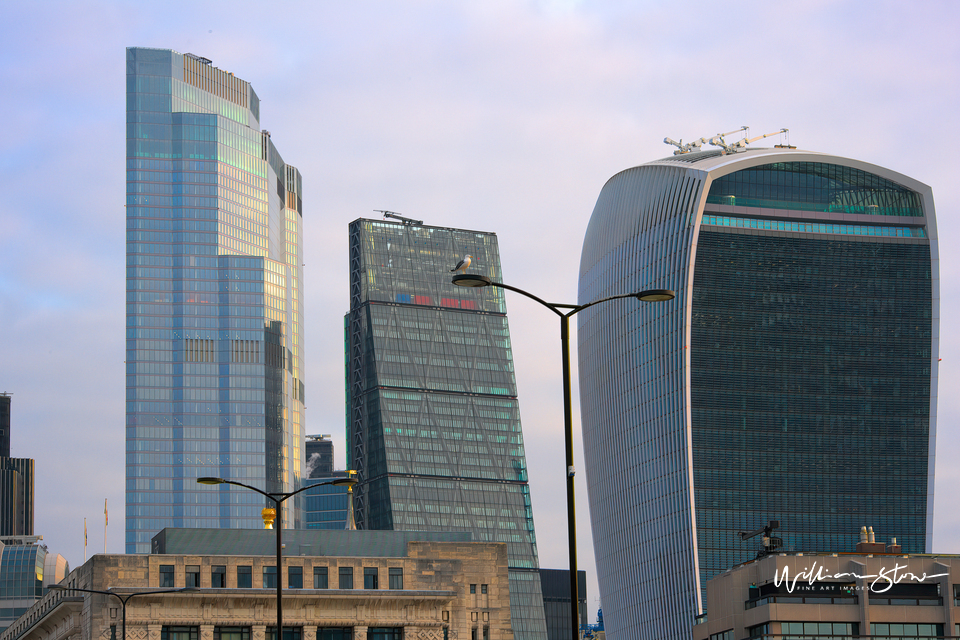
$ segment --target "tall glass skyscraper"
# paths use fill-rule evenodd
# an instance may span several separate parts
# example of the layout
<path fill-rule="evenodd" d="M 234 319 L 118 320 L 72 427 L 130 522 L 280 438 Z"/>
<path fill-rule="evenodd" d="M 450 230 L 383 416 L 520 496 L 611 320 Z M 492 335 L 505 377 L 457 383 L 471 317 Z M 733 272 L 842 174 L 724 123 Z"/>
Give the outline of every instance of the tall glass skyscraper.
<path fill-rule="evenodd" d="M 225 486 L 196 485 L 197 476 L 216 476 L 242 481 L 268 491 L 290 491 L 300 484 L 304 432 L 301 177 L 297 169 L 284 163 L 267 132 L 260 129 L 259 99 L 249 83 L 213 66 L 209 59 L 167 50 L 127 48 L 127 265 L 126 552 L 149 553 L 151 536 L 164 527 L 260 528 L 263 499 L 251 491 Z M 296 525 L 297 509 L 288 503 L 283 514 L 285 525 Z"/>
<path fill-rule="evenodd" d="M 705 580 L 757 554 L 757 540 L 742 541 L 738 535 L 779 519 L 786 551 L 853 551 L 861 526 L 871 526 L 883 537 L 896 537 L 906 553 L 931 550 L 939 315 L 938 260 L 933 198 L 930 187 L 888 169 L 840 157 L 780 148 L 728 154 L 712 151 L 675 156 L 620 172 L 603 187 L 589 224 L 582 252 L 579 299 L 581 304 L 604 296 L 652 288 L 675 289 L 675 301 L 656 305 L 599 305 L 580 314 L 579 353 L 582 424 L 599 586 L 608 638 L 689 638 L 695 614 L 705 610 Z"/>
<path fill-rule="evenodd" d="M 500 288 L 465 289 L 451 285 L 451 269 L 466 255 L 473 256 L 470 271 L 501 280 L 497 236 L 491 233 L 362 219 L 349 224 L 351 308 L 346 323 L 349 467 L 359 472 L 354 509 L 358 528 L 421 531 L 470 531 L 475 541 L 508 543 L 512 627 L 518 640 L 547 640 L 534 528 L 505 301 Z"/>

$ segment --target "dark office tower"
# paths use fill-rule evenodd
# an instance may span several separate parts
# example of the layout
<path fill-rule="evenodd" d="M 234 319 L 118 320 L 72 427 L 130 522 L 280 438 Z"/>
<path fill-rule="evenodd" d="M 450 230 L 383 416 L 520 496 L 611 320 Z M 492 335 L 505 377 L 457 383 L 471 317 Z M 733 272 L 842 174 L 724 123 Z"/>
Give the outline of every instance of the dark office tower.
<path fill-rule="evenodd" d="M 11 404 L 12 396 L 7 393 L 0 393 L 0 457 L 10 457 L 10 439 L 11 417 Z"/>
<path fill-rule="evenodd" d="M 334 470 L 334 447 L 329 435 L 306 436 L 305 451 L 305 464 L 304 477 L 311 478 L 317 478 L 330 477 Z"/>
<path fill-rule="evenodd" d="M 464 290 L 451 284 L 451 269 L 466 255 L 473 256 L 470 271 L 501 280 L 497 236 L 491 233 L 360 219 L 349 226 L 351 303 L 347 321 L 348 465 L 358 472 L 355 507 L 358 528 L 370 529 L 472 532 L 474 541 L 495 541 L 508 543 L 513 631 L 519 640 L 546 639 L 534 528 L 505 303 L 501 289 Z"/>
<path fill-rule="evenodd" d="M 250 84 L 194 55 L 154 49 L 127 49 L 127 265 L 126 552 L 149 553 L 151 538 L 163 527 L 261 528 L 262 497 L 238 487 L 197 485 L 196 477 L 214 476 L 241 481 L 271 492 L 295 490 L 300 484 L 304 422 L 301 185 L 300 173 L 281 159 L 268 132 L 260 129 L 259 99 Z M 285 527 L 297 524 L 295 504 L 289 500 L 282 515 Z"/>
<path fill-rule="evenodd" d="M 34 489 L 35 467 L 33 459 L 0 457 L 0 536 L 33 535 L 34 521 Z"/>
<path fill-rule="evenodd" d="M 679 155 L 620 172 L 604 185 L 589 224 L 582 252 L 579 301 L 583 303 L 610 295 L 652 288 L 675 289 L 676 300 L 655 304 L 606 303 L 580 313 L 579 362 L 583 434 L 598 577 L 608 638 L 690 638 L 694 616 L 705 609 L 704 582 L 733 565 L 756 557 L 759 537 L 743 542 L 737 532 L 755 530 L 777 519 L 784 550 L 829 552 L 851 549 L 863 525 L 900 542 L 904 553 L 931 551 L 939 314 L 938 256 L 932 190 L 892 170 L 840 157 L 779 147 L 721 155 L 720 150 Z"/>
<path fill-rule="evenodd" d="M 540 569 L 540 575 L 548 635 L 548 640 L 567 640 L 570 636 L 571 620 L 570 575 L 569 570 L 547 569 Z M 587 599 L 586 576 L 585 571 L 578 571 L 578 619 L 584 624 L 588 621 L 586 603 Z"/>
<path fill-rule="evenodd" d="M 0 397 L 0 448 L 3 454 L 0 458 L 0 536 L 33 536 L 34 514 L 34 459 L 10 458 L 11 404 L 12 394 L 2 393 Z"/>

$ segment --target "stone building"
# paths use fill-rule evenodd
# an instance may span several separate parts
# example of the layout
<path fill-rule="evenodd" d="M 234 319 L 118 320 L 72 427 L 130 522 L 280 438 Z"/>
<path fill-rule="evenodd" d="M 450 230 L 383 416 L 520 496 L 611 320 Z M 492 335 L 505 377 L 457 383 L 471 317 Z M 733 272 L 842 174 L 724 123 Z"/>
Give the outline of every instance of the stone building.
<path fill-rule="evenodd" d="M 715 577 L 707 583 L 707 597 L 711 604 L 708 615 L 698 617 L 692 633 L 693 640 L 734 640 L 744 638 L 775 638 L 779 640 L 797 640 L 814 637 L 818 640 L 843 640 L 868 636 L 891 639 L 960 637 L 960 556 L 943 554 L 923 555 L 905 554 L 892 551 L 859 551 L 855 553 L 780 553 L 738 565 Z"/>
<path fill-rule="evenodd" d="M 408 541 L 398 557 L 314 556 L 287 556 L 283 563 L 284 640 L 512 640 L 507 553 L 506 543 Z M 123 613 L 119 601 L 112 596 L 72 591 L 50 591 L 0 636 L 0 640 L 260 640 L 275 640 L 276 558 L 266 555 L 215 555 L 155 554 L 147 555 L 96 555 L 61 582 L 64 586 L 114 592 L 121 596 L 170 588 L 169 592 L 133 596 L 126 606 L 127 633 L 123 634 Z"/>

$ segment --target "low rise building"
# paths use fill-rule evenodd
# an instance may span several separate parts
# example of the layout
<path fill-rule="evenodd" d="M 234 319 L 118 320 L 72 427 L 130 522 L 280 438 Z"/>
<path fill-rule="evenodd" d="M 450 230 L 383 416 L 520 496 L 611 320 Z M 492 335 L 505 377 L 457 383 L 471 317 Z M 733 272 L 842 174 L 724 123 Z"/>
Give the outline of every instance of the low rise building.
<path fill-rule="evenodd" d="M 310 555 L 297 555 L 307 548 L 304 538 L 296 538 L 283 533 L 296 544 L 286 547 L 280 578 L 283 584 L 284 640 L 513 640 L 506 544 L 419 539 L 411 532 L 359 531 L 297 532 L 312 535 Z M 96 555 L 70 574 L 62 584 L 69 587 L 113 592 L 124 597 L 135 593 L 126 606 L 126 634 L 122 627 L 123 611 L 116 597 L 69 590 L 49 592 L 1 636 L 0 640 L 270 640 L 276 639 L 276 557 L 262 551 L 275 540 L 273 531 L 224 531 L 221 538 L 203 530 L 193 531 L 195 552 L 168 553 L 190 539 L 186 530 L 166 530 L 151 555 Z M 261 552 L 230 552 L 227 543 Z M 340 555 L 341 551 L 371 550 L 367 555 Z M 222 549 L 221 555 L 203 554 L 213 548 Z M 144 593 L 167 589 L 164 593 Z"/>
<path fill-rule="evenodd" d="M 960 555 L 946 555 L 887 553 L 803 553 L 770 555 L 729 569 L 707 583 L 708 613 L 698 618 L 693 630 L 693 640 L 742 640 L 746 638 L 781 638 L 785 640 L 799 640 L 816 636 L 821 640 L 867 636 L 906 639 L 915 638 L 960 637 Z"/>

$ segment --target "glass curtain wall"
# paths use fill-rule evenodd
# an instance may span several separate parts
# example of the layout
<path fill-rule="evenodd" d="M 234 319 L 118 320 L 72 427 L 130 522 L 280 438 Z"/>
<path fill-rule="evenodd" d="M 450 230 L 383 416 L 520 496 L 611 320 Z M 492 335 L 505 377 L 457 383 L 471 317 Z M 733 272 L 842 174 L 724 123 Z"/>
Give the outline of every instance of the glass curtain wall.
<path fill-rule="evenodd" d="M 789 149 L 756 149 L 737 154 L 693 153 L 654 162 L 613 175 L 600 193 L 582 248 L 579 302 L 650 288 L 675 289 L 675 301 L 626 309 L 602 304 L 579 313 L 580 393 L 584 444 L 598 577 L 609 639 L 689 637 L 695 615 L 709 609 L 702 586 L 713 576 L 758 554 L 758 539 L 743 541 L 739 535 L 778 519 L 785 552 L 852 552 L 861 526 L 873 526 L 879 540 L 896 537 L 905 552 L 929 552 L 932 523 L 932 488 L 937 374 L 939 275 L 931 188 L 905 176 L 862 162 Z"/>
<path fill-rule="evenodd" d="M 519 639 L 546 638 L 533 519 L 505 303 L 502 290 L 496 288 L 468 289 L 452 286 L 450 270 L 466 255 L 473 256 L 470 271 L 501 280 L 497 237 L 490 233 L 359 219 L 350 225 L 351 309 L 347 320 L 348 436 L 350 467 L 360 472 L 354 500 L 358 528 L 424 531 L 471 531 L 475 541 L 506 542 L 508 549 L 513 629 Z"/>
<path fill-rule="evenodd" d="M 151 536 L 164 527 L 260 528 L 263 499 L 251 491 L 226 486 L 208 487 L 195 484 L 198 476 L 220 476 L 271 491 L 290 490 L 299 485 L 303 431 L 303 364 L 301 181 L 298 170 L 285 164 L 266 132 L 259 129 L 259 99 L 248 83 L 194 55 L 165 50 L 132 48 L 127 50 L 127 265 L 126 552 L 148 553 Z M 297 524 L 296 504 L 285 506 L 284 525 Z"/>

